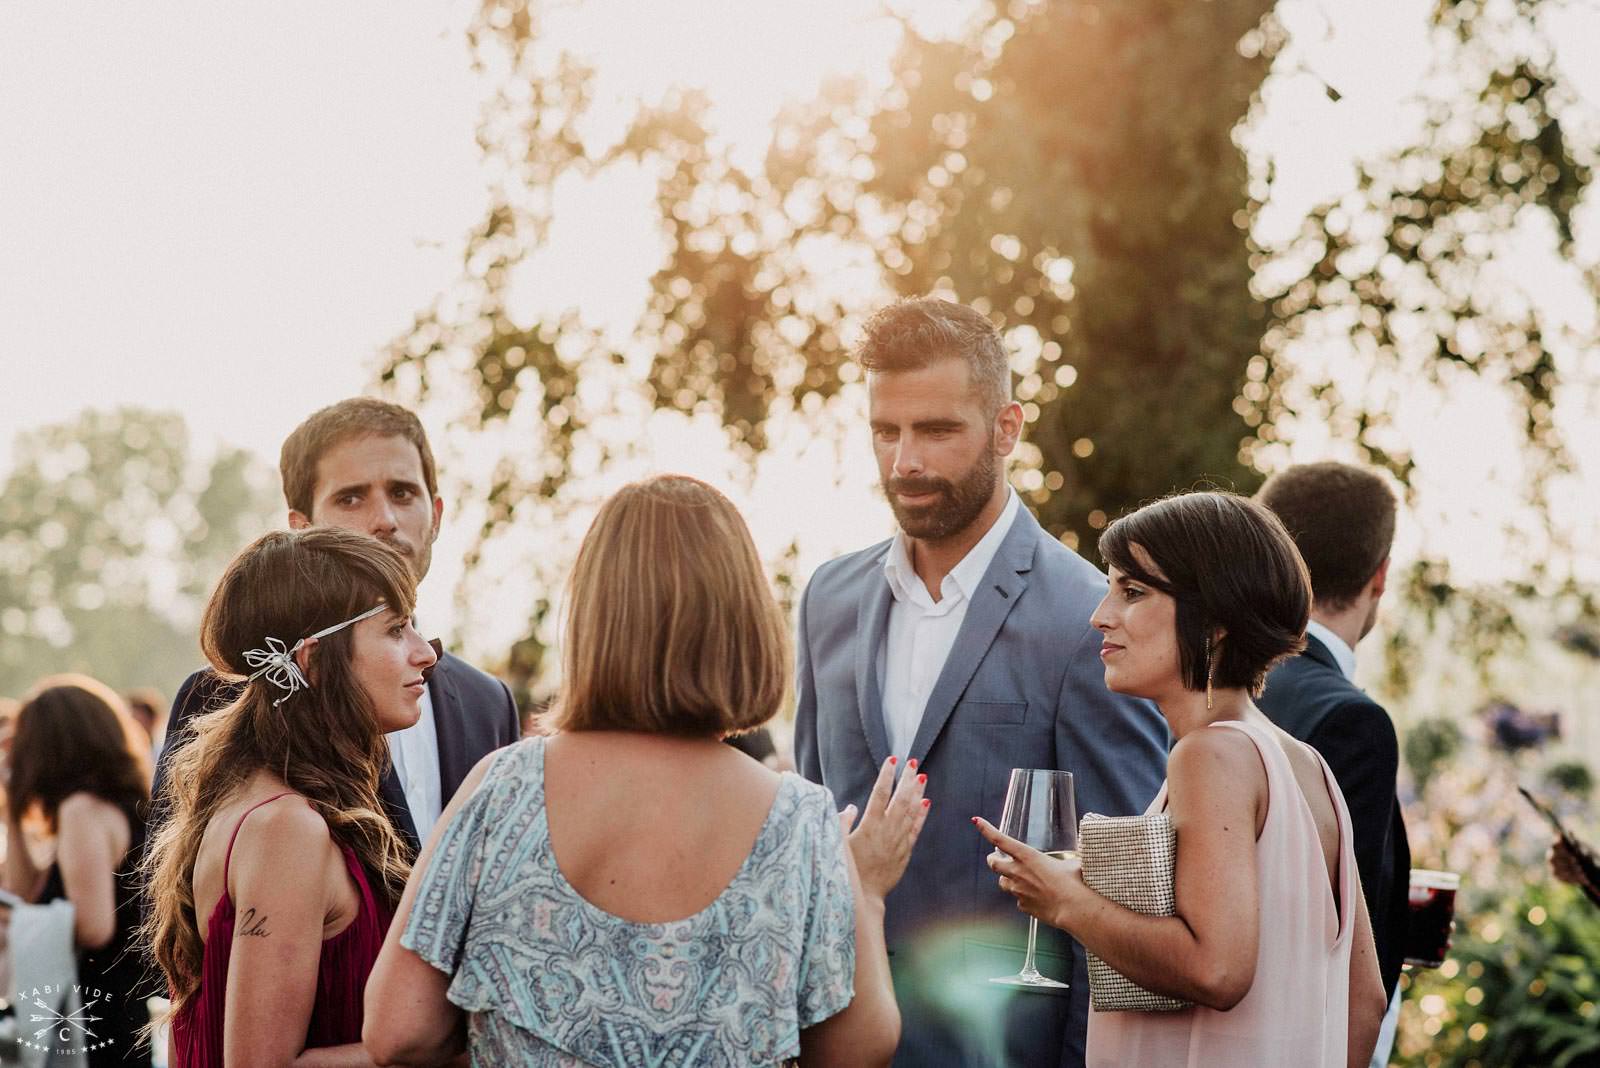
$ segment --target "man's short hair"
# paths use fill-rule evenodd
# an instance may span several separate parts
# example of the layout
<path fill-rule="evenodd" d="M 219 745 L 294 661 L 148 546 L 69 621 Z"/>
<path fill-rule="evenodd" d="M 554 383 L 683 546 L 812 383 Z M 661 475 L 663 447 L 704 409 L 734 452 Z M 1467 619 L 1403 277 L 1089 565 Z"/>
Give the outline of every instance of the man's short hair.
<path fill-rule="evenodd" d="M 1277 514 L 1294 540 L 1310 572 L 1314 596 L 1320 608 L 1336 610 L 1346 607 L 1359 595 L 1391 552 L 1396 519 L 1396 503 L 1393 491 L 1377 473 L 1369 469 L 1328 461 L 1291 467 L 1270 477 L 1256 496 L 1260 502 Z"/>
<path fill-rule="evenodd" d="M 932 297 L 905 299 L 881 310 L 868 319 L 854 358 L 868 372 L 917 371 L 939 360 L 956 357 L 965 361 L 969 369 L 971 383 L 987 414 L 997 413 L 1011 398 L 1010 366 L 1000 335 L 988 318 L 967 306 Z"/>
<path fill-rule="evenodd" d="M 425 484 L 430 498 L 438 496 L 435 464 L 423 427 L 415 414 L 401 406 L 375 398 L 357 397 L 344 400 L 318 410 L 299 425 L 284 442 L 280 455 L 280 470 L 287 507 L 308 517 L 312 517 L 318 465 L 327 450 L 352 438 L 371 436 L 397 436 L 405 439 L 418 449 Z"/>

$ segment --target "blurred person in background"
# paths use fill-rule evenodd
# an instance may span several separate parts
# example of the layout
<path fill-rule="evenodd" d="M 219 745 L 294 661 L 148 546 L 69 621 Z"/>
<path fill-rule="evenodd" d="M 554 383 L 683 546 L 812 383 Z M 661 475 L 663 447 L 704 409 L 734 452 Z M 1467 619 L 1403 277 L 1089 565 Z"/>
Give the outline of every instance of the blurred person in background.
<path fill-rule="evenodd" d="M 143 687 L 128 691 L 123 698 L 136 723 L 142 728 L 150 742 L 152 757 L 159 753 L 165 737 L 168 714 L 168 705 L 161 693 L 153 688 Z"/>
<path fill-rule="evenodd" d="M 16 722 L 16 718 L 21 706 L 19 702 L 12 698 L 0 697 L 0 813 L 6 812 L 6 794 L 10 765 L 10 757 Z M 4 822 L 0 820 L 0 831 L 4 830 Z M 3 849 L 0 849 L 0 858 L 3 858 Z"/>
<path fill-rule="evenodd" d="M 792 763 L 779 748 L 769 728 L 764 726 L 751 731 L 726 738 L 726 743 L 755 760 L 776 771 L 790 771 L 795 770 Z"/>
<path fill-rule="evenodd" d="M 385 814 L 379 796 L 384 734 L 414 725 L 434 651 L 411 626 L 415 580 L 403 556 L 375 539 L 344 530 L 321 528 L 263 535 L 231 563 L 208 602 L 202 624 L 202 646 L 214 670 L 230 682 L 233 703 L 195 718 L 193 739 L 173 756 L 169 782 L 171 812 L 156 832 L 145 865 L 150 903 L 142 940 L 167 979 L 172 1006 L 171 1063 L 176 1068 L 369 1065 L 360 1045 L 363 989 L 407 875 L 409 852 Z"/>
<path fill-rule="evenodd" d="M 9 824 L 8 782 L 10 767 L 10 757 L 17 713 L 21 703 L 12 698 L 0 697 L 0 866 L 4 865 L 6 855 L 15 840 L 8 832 Z M 8 917 L 10 912 L 0 913 L 0 930 Z"/>
<path fill-rule="evenodd" d="M 281 448 L 280 469 L 290 529 L 333 527 L 370 535 L 394 548 L 405 558 L 418 584 L 426 577 L 444 509 L 431 450 L 421 422 L 407 409 L 372 397 L 347 399 L 314 412 L 290 434 Z M 383 762 L 380 795 L 386 812 L 413 855 L 472 766 L 484 755 L 517 739 L 522 732 L 516 705 L 505 684 L 434 645 L 440 656 L 421 700 L 417 724 L 386 736 L 389 760 Z M 167 743 L 158 762 L 154 791 L 158 808 L 164 804 L 167 765 L 186 742 L 188 722 L 199 712 L 227 704 L 237 696 L 237 689 L 214 673 L 201 670 L 183 683 L 174 701 Z"/>
<path fill-rule="evenodd" d="M 144 973 L 137 955 L 129 951 L 137 925 L 136 868 L 143 850 L 150 770 L 149 753 L 142 734 L 117 695 L 98 681 L 78 674 L 41 679 L 17 713 L 8 764 L 7 850 L 4 867 L 5 888 L 28 902 L 43 903 L 63 897 L 73 905 L 77 971 L 86 1011 L 97 1017 L 86 1058 L 91 1066 L 149 1064 L 148 1050 L 139 1046 L 140 1031 L 148 1022 Z M 39 867 L 23 836 L 30 832 L 51 842 L 54 860 Z"/>
<path fill-rule="evenodd" d="M 1551 872 L 1557 879 L 1575 886 L 1582 890 L 1592 903 L 1600 906 L 1600 860 L 1588 844 L 1576 838 L 1570 840 L 1558 837 L 1551 846 L 1548 857 Z"/>
<path fill-rule="evenodd" d="M 722 742 L 773 717 L 785 697 L 789 676 L 786 625 L 743 519 L 722 494 L 695 479 L 666 475 L 625 487 L 603 505 L 580 548 L 567 595 L 562 692 L 551 716 L 553 731 L 489 756 L 472 772 L 422 853 L 368 988 L 365 1042 L 381 1064 L 435 1064 L 468 1047 L 474 1064 L 623 1068 L 646 1064 L 728 1068 L 773 1068 L 797 1056 L 807 1066 L 887 1065 L 900 1025 L 883 938 L 884 896 L 900 877 L 927 812 L 923 776 L 908 774 L 893 788 L 893 764 L 884 761 L 859 826 L 846 837 L 855 810 L 836 813 L 831 792 L 792 773 L 778 774 Z"/>

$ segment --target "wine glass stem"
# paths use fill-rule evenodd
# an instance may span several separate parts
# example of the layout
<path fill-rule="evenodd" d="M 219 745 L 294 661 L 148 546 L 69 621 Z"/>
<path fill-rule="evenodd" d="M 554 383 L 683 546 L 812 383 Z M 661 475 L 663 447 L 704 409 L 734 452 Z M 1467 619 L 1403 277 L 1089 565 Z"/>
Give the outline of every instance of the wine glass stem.
<path fill-rule="evenodd" d="M 1038 922 L 1037 918 L 1030 918 L 1030 925 L 1026 956 L 1021 972 L 1021 976 L 1026 979 L 1036 979 L 1041 978 L 1041 973 L 1036 969 L 1035 954 Z"/>

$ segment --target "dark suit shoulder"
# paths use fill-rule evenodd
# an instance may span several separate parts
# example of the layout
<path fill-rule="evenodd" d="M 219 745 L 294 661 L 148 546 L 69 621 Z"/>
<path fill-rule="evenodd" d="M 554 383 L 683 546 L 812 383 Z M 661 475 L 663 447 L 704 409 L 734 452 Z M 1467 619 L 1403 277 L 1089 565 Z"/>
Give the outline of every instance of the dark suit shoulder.
<path fill-rule="evenodd" d="M 162 748 L 157 758 L 152 787 L 152 799 L 158 806 L 164 802 L 167 772 L 175 753 L 187 743 L 191 736 L 191 722 L 195 717 L 220 708 L 235 700 L 242 689 L 242 684 L 219 675 L 210 668 L 194 671 L 180 686 L 174 698 L 167 724 Z"/>
<path fill-rule="evenodd" d="M 1329 717 L 1339 714 L 1341 718 L 1350 710 L 1360 710 L 1349 714 L 1375 713 L 1387 720 L 1387 712 L 1338 670 L 1302 653 L 1280 664 L 1268 674 L 1264 691 L 1255 703 L 1265 714 L 1286 731 L 1302 740 L 1322 729 Z"/>
<path fill-rule="evenodd" d="M 182 744 L 189 723 L 196 716 L 221 708 L 237 699 L 243 687 L 240 682 L 226 678 L 207 668 L 192 673 L 180 686 L 174 698 L 166 729 L 166 741 L 164 748 Z"/>
<path fill-rule="evenodd" d="M 504 683 L 499 679 L 449 652 L 445 652 L 438 662 L 435 673 L 448 677 L 452 685 L 472 692 L 473 696 L 491 695 L 497 700 L 505 691 Z"/>
<path fill-rule="evenodd" d="M 220 675 L 210 668 L 203 668 L 192 673 L 181 685 L 174 699 L 174 711 L 181 706 L 186 710 L 197 711 L 208 710 L 226 704 L 237 697 L 243 686 L 238 682 Z"/>
<path fill-rule="evenodd" d="M 508 686 L 500 679 L 447 652 L 441 658 L 434 672 L 432 691 L 436 716 L 445 729 L 465 729 L 469 752 L 477 752 L 479 757 L 497 746 L 514 741 L 521 736 L 522 726 L 518 709 Z M 446 758 L 441 751 L 442 768 Z"/>
<path fill-rule="evenodd" d="M 1358 692 L 1354 697 L 1335 703 L 1320 720 L 1318 726 L 1320 732 L 1336 730 L 1346 734 L 1358 735 L 1368 744 L 1385 739 L 1391 749 L 1397 747 L 1397 734 L 1392 719 L 1383 707 L 1365 695 Z"/>

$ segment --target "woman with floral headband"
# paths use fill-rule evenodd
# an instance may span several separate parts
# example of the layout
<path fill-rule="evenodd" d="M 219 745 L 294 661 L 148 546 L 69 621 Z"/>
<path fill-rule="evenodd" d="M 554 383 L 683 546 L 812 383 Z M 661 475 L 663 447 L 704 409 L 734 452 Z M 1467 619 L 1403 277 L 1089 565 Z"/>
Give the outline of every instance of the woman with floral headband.
<path fill-rule="evenodd" d="M 364 986 L 409 871 L 404 847 L 384 813 L 378 792 L 385 751 L 381 735 L 414 724 L 435 653 L 410 625 L 415 585 L 403 556 L 374 539 L 333 528 L 267 534 L 232 562 L 205 610 L 202 647 L 215 670 L 246 681 L 236 701 L 195 721 L 195 738 L 180 751 L 171 769 L 170 812 L 146 859 L 152 909 L 143 934 L 167 978 L 174 1007 L 171 1063 L 177 1067 L 371 1064 L 360 1045 Z"/>

